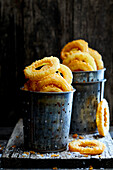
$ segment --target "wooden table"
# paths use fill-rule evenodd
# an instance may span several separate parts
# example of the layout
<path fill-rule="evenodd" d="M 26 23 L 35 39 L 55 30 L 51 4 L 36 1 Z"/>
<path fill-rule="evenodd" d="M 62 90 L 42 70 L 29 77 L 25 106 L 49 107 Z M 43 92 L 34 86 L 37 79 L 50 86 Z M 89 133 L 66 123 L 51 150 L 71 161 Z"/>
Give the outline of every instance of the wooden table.
<path fill-rule="evenodd" d="M 111 137 L 109 133 L 106 137 L 100 137 L 98 133 L 86 135 L 81 135 L 86 139 L 96 139 L 104 143 L 105 143 L 106 147 L 105 151 L 100 155 L 93 156 L 89 156 L 85 157 L 85 156 L 80 154 L 77 152 L 69 152 L 68 147 L 66 151 L 55 153 L 47 153 L 42 155 L 42 154 L 32 151 L 30 151 L 24 150 L 23 143 L 24 143 L 23 134 L 23 121 L 21 118 L 18 123 L 17 123 L 9 140 L 1 158 L 3 168 L 51 168 L 55 167 L 60 168 L 69 168 L 73 169 L 78 168 L 87 168 L 91 166 L 95 168 L 113 168 L 113 142 Z M 70 135 L 69 140 L 69 142 L 73 140 L 72 135 Z"/>

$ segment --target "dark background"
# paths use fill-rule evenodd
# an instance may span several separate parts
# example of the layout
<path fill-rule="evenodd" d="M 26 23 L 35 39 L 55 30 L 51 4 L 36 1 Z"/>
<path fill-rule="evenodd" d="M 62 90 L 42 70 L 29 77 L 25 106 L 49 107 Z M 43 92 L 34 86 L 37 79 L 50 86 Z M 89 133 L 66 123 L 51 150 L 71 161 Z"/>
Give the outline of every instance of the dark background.
<path fill-rule="evenodd" d="M 89 43 L 89 46 L 95 49 L 102 54 L 104 64 L 107 70 L 105 76 L 107 80 L 105 87 L 105 98 L 108 100 L 110 108 L 111 120 L 113 126 L 113 117 L 113 0 L 46 0 L 0 0 L 0 100 L 0 126 L 14 126 L 18 119 L 21 115 L 19 101 L 20 87 L 24 85 L 25 80 L 23 72 L 24 67 L 30 64 L 37 59 L 52 55 L 55 56 L 60 57 L 60 52 L 62 48 L 66 43 L 75 39 L 81 38 L 85 40 Z"/>

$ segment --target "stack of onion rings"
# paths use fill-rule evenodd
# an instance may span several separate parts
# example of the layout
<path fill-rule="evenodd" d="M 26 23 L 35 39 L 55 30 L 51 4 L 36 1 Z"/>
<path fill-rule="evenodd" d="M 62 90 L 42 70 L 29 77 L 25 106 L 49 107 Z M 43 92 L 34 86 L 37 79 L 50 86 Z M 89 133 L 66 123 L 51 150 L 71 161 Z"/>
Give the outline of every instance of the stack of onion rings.
<path fill-rule="evenodd" d="M 96 122 L 99 134 L 102 136 L 104 136 L 108 133 L 109 129 L 109 110 L 108 101 L 107 103 L 106 99 L 103 99 L 98 105 L 96 115 Z"/>
<path fill-rule="evenodd" d="M 41 60 L 36 61 L 34 62 L 29 66 L 24 69 L 24 73 L 26 78 L 29 79 L 24 85 L 24 90 L 34 91 L 49 92 L 57 92 L 72 91 L 72 87 L 71 85 L 73 76 L 71 70 L 66 66 L 62 64 L 60 64 L 60 62 L 58 58 L 54 57 L 50 56 L 52 57 L 46 57 Z M 36 69 L 40 67 L 43 67 L 38 70 Z M 60 75 L 62 74 L 63 76 Z"/>
<path fill-rule="evenodd" d="M 78 139 L 80 140 L 75 140 L 69 143 L 69 151 L 74 152 L 79 152 L 80 154 L 89 155 L 96 155 L 100 154 L 104 151 L 105 147 L 105 144 L 96 140 L 84 140 Z"/>
<path fill-rule="evenodd" d="M 99 70 L 104 68 L 104 63 L 103 65 L 102 57 L 97 51 L 92 49 L 88 47 L 88 43 L 86 41 L 79 39 L 81 40 L 75 40 L 66 44 L 61 51 L 61 59 L 63 60 L 63 64 L 67 65 L 71 70 L 72 71 L 92 71 Z M 85 61 L 82 57 L 81 59 L 81 55 L 85 56 Z M 93 61 L 93 67 L 92 65 L 92 59 Z M 77 55 L 78 57 L 76 58 L 75 56 Z M 91 62 L 88 62 L 89 59 Z M 87 63 L 86 61 L 87 59 Z"/>
<path fill-rule="evenodd" d="M 90 57 L 92 56 L 88 53 L 79 51 L 80 52 L 71 52 L 70 56 L 69 54 L 68 56 L 64 61 L 63 59 L 63 64 L 64 64 L 68 66 L 72 61 L 73 63 L 73 60 L 76 60 L 81 61 L 87 65 L 90 65 L 91 66 L 93 70 L 97 70 L 97 67 L 93 57 Z M 75 64 L 76 66 L 76 61 Z"/>

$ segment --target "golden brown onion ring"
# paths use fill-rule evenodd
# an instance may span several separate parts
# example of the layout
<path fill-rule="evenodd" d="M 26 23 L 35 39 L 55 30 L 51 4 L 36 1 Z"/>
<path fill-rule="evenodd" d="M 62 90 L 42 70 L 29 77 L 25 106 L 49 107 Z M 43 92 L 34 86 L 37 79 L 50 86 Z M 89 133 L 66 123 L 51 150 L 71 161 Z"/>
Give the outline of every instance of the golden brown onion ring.
<path fill-rule="evenodd" d="M 77 70 L 84 71 L 94 71 L 94 70 L 90 64 L 88 63 L 86 63 L 82 61 L 77 60 L 73 60 L 69 63 L 68 67 L 72 70 L 71 71 L 75 72 L 73 71 L 79 71 Z"/>
<path fill-rule="evenodd" d="M 62 73 L 64 79 L 70 84 L 72 83 L 72 77 L 73 79 L 72 71 L 68 68 L 70 67 L 65 66 L 67 65 L 60 64 L 60 68 L 57 70 L 61 73 Z"/>
<path fill-rule="evenodd" d="M 70 54 L 64 61 L 63 59 L 63 64 L 68 66 L 70 62 L 76 59 L 77 60 L 85 62 L 92 66 L 93 70 L 97 70 L 96 64 L 93 57 L 88 53 L 86 52 L 75 52 L 77 53 L 71 52 L 71 56 Z"/>
<path fill-rule="evenodd" d="M 61 89 L 53 85 L 49 85 L 47 86 L 43 86 L 40 90 L 40 92 L 63 92 Z"/>
<path fill-rule="evenodd" d="M 47 86 L 51 85 L 55 86 L 59 88 L 63 91 L 71 91 L 72 90 L 72 86 L 67 83 L 67 82 L 63 77 L 58 74 L 52 74 L 50 75 L 43 78 L 45 79 L 38 81 L 37 86 L 34 87 L 36 87 L 36 91 L 40 91 L 44 86 Z"/>
<path fill-rule="evenodd" d="M 72 152 L 79 152 L 80 154 L 93 155 L 101 154 L 104 150 L 105 148 L 105 144 L 96 140 L 75 140 L 69 143 L 69 150 Z"/>
<path fill-rule="evenodd" d="M 66 53 L 71 51 L 72 49 L 76 49 L 78 51 L 79 50 L 83 52 L 88 52 L 88 43 L 85 41 L 81 39 L 77 40 L 75 40 L 66 44 L 63 48 L 61 52 L 61 59 L 64 60 L 67 56 L 67 54 Z"/>
<path fill-rule="evenodd" d="M 25 86 L 21 89 L 26 90 L 30 90 L 30 81 L 29 80 L 23 85 Z"/>
<path fill-rule="evenodd" d="M 38 85 L 38 81 L 36 81 L 28 80 L 24 85 L 24 86 L 23 90 L 34 91 L 38 91 L 36 90 Z"/>
<path fill-rule="evenodd" d="M 63 92 L 61 89 L 54 85 L 51 85 L 43 86 L 39 91 L 38 86 L 38 81 L 34 81 L 28 80 L 24 85 L 23 90 L 31 91 L 35 91 L 46 92 Z"/>
<path fill-rule="evenodd" d="M 109 129 L 109 110 L 108 101 L 107 103 L 106 99 L 103 99 L 98 105 L 97 109 L 96 118 L 96 122 L 99 134 L 102 136 L 104 136 L 108 133 Z"/>
<path fill-rule="evenodd" d="M 93 57 L 95 61 L 97 66 L 97 70 L 103 69 L 104 67 L 103 60 L 102 62 L 102 57 L 97 51 L 90 48 L 88 48 L 89 52 L 89 54 Z"/>
<path fill-rule="evenodd" d="M 31 80 L 38 80 L 50 74 L 53 74 L 60 68 L 59 59 L 55 57 L 50 56 L 52 57 L 46 57 L 40 60 L 34 62 L 29 66 L 24 69 L 24 71 L 25 77 Z M 48 69 L 45 69 L 46 67 L 43 68 L 43 67 L 39 70 L 37 70 L 35 69 L 42 66 L 48 66 Z"/>

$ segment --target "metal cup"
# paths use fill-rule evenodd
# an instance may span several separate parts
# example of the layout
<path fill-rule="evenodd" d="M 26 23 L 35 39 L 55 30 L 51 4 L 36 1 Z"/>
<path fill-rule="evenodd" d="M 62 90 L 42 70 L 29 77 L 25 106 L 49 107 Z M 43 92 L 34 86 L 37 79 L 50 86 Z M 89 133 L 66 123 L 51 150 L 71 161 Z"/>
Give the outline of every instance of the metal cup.
<path fill-rule="evenodd" d="M 22 105 L 23 111 L 24 137 L 24 144 L 25 148 L 35 150 L 39 152 L 56 152 L 65 150 L 67 146 L 70 127 L 71 116 L 72 108 L 73 96 L 74 90 L 69 92 L 35 92 L 20 90 L 22 91 L 23 101 L 23 107 Z"/>
<path fill-rule="evenodd" d="M 96 114 L 98 103 L 103 99 L 104 93 L 104 86 L 106 79 L 104 79 L 104 73 L 106 69 L 101 69 L 103 70 L 91 71 L 87 71 L 85 72 L 81 71 L 77 72 L 73 72 L 73 82 L 72 84 L 76 91 L 73 98 L 72 116 L 71 121 L 70 133 L 76 133 L 81 134 L 86 133 L 93 133 L 97 131 L 96 124 Z"/>

